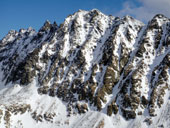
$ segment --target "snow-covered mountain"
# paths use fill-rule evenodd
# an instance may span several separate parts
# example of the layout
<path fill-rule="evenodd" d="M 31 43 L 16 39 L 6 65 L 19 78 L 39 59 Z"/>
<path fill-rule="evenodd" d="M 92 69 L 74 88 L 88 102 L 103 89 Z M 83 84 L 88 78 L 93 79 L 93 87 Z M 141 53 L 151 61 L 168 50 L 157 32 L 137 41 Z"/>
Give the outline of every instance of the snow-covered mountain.
<path fill-rule="evenodd" d="M 55 23 L 52 24 L 47 20 L 38 32 L 31 28 L 18 30 L 19 32 L 12 30 L 0 41 L 0 128 L 83 128 L 121 128 L 170 127 L 170 19 L 162 15 L 157 15 L 150 21 L 146 25 L 139 21 L 129 16 L 121 18 L 112 16 L 108 16 L 95 9 L 90 11 L 86 11 L 80 10 L 72 15 L 68 16 L 63 23 L 59 26 Z"/>

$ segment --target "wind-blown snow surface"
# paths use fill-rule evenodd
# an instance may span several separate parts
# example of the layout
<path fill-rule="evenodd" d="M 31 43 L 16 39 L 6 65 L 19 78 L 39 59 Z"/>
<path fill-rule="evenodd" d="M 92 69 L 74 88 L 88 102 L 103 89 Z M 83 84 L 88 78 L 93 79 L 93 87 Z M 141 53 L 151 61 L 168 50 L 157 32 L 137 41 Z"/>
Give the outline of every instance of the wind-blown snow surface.
<path fill-rule="evenodd" d="M 68 16 L 63 23 L 58 27 L 56 23 L 52 24 L 47 20 L 43 27 L 37 32 L 30 27 L 26 30 L 22 29 L 18 32 L 13 30 L 8 33 L 0 42 L 0 127 L 5 128 L 18 128 L 22 127 L 27 128 L 79 128 L 121 128 L 170 127 L 170 20 L 166 17 L 162 15 L 156 15 L 149 23 L 145 25 L 141 22 L 129 16 L 126 16 L 122 18 L 105 15 L 96 9 L 89 11 L 80 10 L 72 15 Z"/>

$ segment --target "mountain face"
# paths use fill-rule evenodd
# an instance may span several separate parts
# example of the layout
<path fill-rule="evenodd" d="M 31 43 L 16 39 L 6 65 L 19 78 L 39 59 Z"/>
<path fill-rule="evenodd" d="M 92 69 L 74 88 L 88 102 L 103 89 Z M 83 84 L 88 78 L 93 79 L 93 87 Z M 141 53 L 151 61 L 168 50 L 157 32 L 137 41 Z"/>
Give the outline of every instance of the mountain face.
<path fill-rule="evenodd" d="M 169 127 L 170 123 L 170 19 L 162 15 L 157 15 L 150 21 L 146 25 L 130 16 L 126 16 L 122 18 L 105 15 L 96 9 L 89 11 L 80 10 L 72 15 L 68 16 L 63 23 L 59 26 L 55 23 L 52 24 L 47 20 L 37 33 L 33 28 L 24 29 L 20 29 L 19 32 L 12 30 L 0 41 L 0 127 L 5 128 L 22 128 L 40 128 L 54 127 L 65 128 L 78 128 L 82 127 L 87 128 L 124 128 L 129 127 L 133 128 L 148 127 Z"/>

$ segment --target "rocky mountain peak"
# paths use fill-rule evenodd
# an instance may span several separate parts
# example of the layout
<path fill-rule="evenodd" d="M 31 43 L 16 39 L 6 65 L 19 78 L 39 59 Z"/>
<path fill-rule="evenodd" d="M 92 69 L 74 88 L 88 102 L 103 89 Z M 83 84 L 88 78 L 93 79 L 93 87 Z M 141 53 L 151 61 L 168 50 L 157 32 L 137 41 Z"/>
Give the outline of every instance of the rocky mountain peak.
<path fill-rule="evenodd" d="M 68 16 L 63 23 L 59 26 L 55 23 L 52 24 L 47 20 L 37 33 L 32 29 L 22 29 L 18 32 L 12 31 L 4 37 L 0 44 L 0 82 L 1 80 L 0 89 L 0 99 L 2 102 L 0 108 L 0 121 L 4 121 L 3 125 L 7 126 L 11 125 L 16 126 L 19 124 L 10 122 L 15 115 L 25 117 L 21 120 L 23 126 L 26 126 L 25 119 L 29 118 L 31 123 L 35 122 L 48 123 L 43 126 L 50 127 L 54 126 L 63 127 L 71 127 L 82 118 L 83 122 L 75 126 L 79 127 L 83 125 L 88 127 L 99 126 L 103 124 L 106 128 L 109 121 L 113 127 L 119 127 L 119 122 L 124 121 L 129 127 L 132 119 L 134 127 L 138 124 L 145 126 L 151 126 L 156 127 L 162 123 L 166 126 L 170 124 L 165 120 L 169 117 L 164 115 L 170 111 L 169 103 L 170 75 L 169 69 L 170 55 L 170 23 L 169 19 L 162 15 L 157 15 L 146 25 L 139 21 L 129 16 L 121 18 L 112 16 L 107 16 L 96 9 L 89 11 L 80 10 L 72 15 Z M 95 120 L 92 125 L 88 122 L 91 118 Z M 33 127 L 41 127 L 41 124 Z M 144 121 L 139 124 L 138 120 Z M 5 119 L 1 119 L 2 114 Z M 163 115 L 160 111 L 164 111 Z M 60 121 L 63 123 L 56 123 Z M 87 125 L 85 119 L 89 125 Z"/>
<path fill-rule="evenodd" d="M 52 26 L 51 24 L 47 19 L 44 24 L 40 30 L 41 31 L 45 31 L 49 30 Z"/>

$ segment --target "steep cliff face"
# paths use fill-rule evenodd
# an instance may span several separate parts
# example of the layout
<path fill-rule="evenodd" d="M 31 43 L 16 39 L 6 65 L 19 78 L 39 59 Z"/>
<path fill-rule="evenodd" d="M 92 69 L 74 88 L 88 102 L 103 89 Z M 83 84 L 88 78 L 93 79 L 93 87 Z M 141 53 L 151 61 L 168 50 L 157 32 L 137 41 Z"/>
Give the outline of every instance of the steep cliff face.
<path fill-rule="evenodd" d="M 105 15 L 96 9 L 89 11 L 80 10 L 72 15 L 68 16 L 63 23 L 59 26 L 55 23 L 52 24 L 47 20 L 41 29 L 37 32 L 31 28 L 26 29 L 21 29 L 19 32 L 11 31 L 0 41 L 0 66 L 1 70 L 0 77 L 0 101 L 0 126 L 5 127 L 95 127 L 148 127 L 169 126 L 170 102 L 169 104 L 170 76 L 170 19 L 162 15 L 157 15 L 146 25 L 130 16 L 126 16 L 122 18 Z M 119 125 L 122 121 L 125 125 Z"/>

